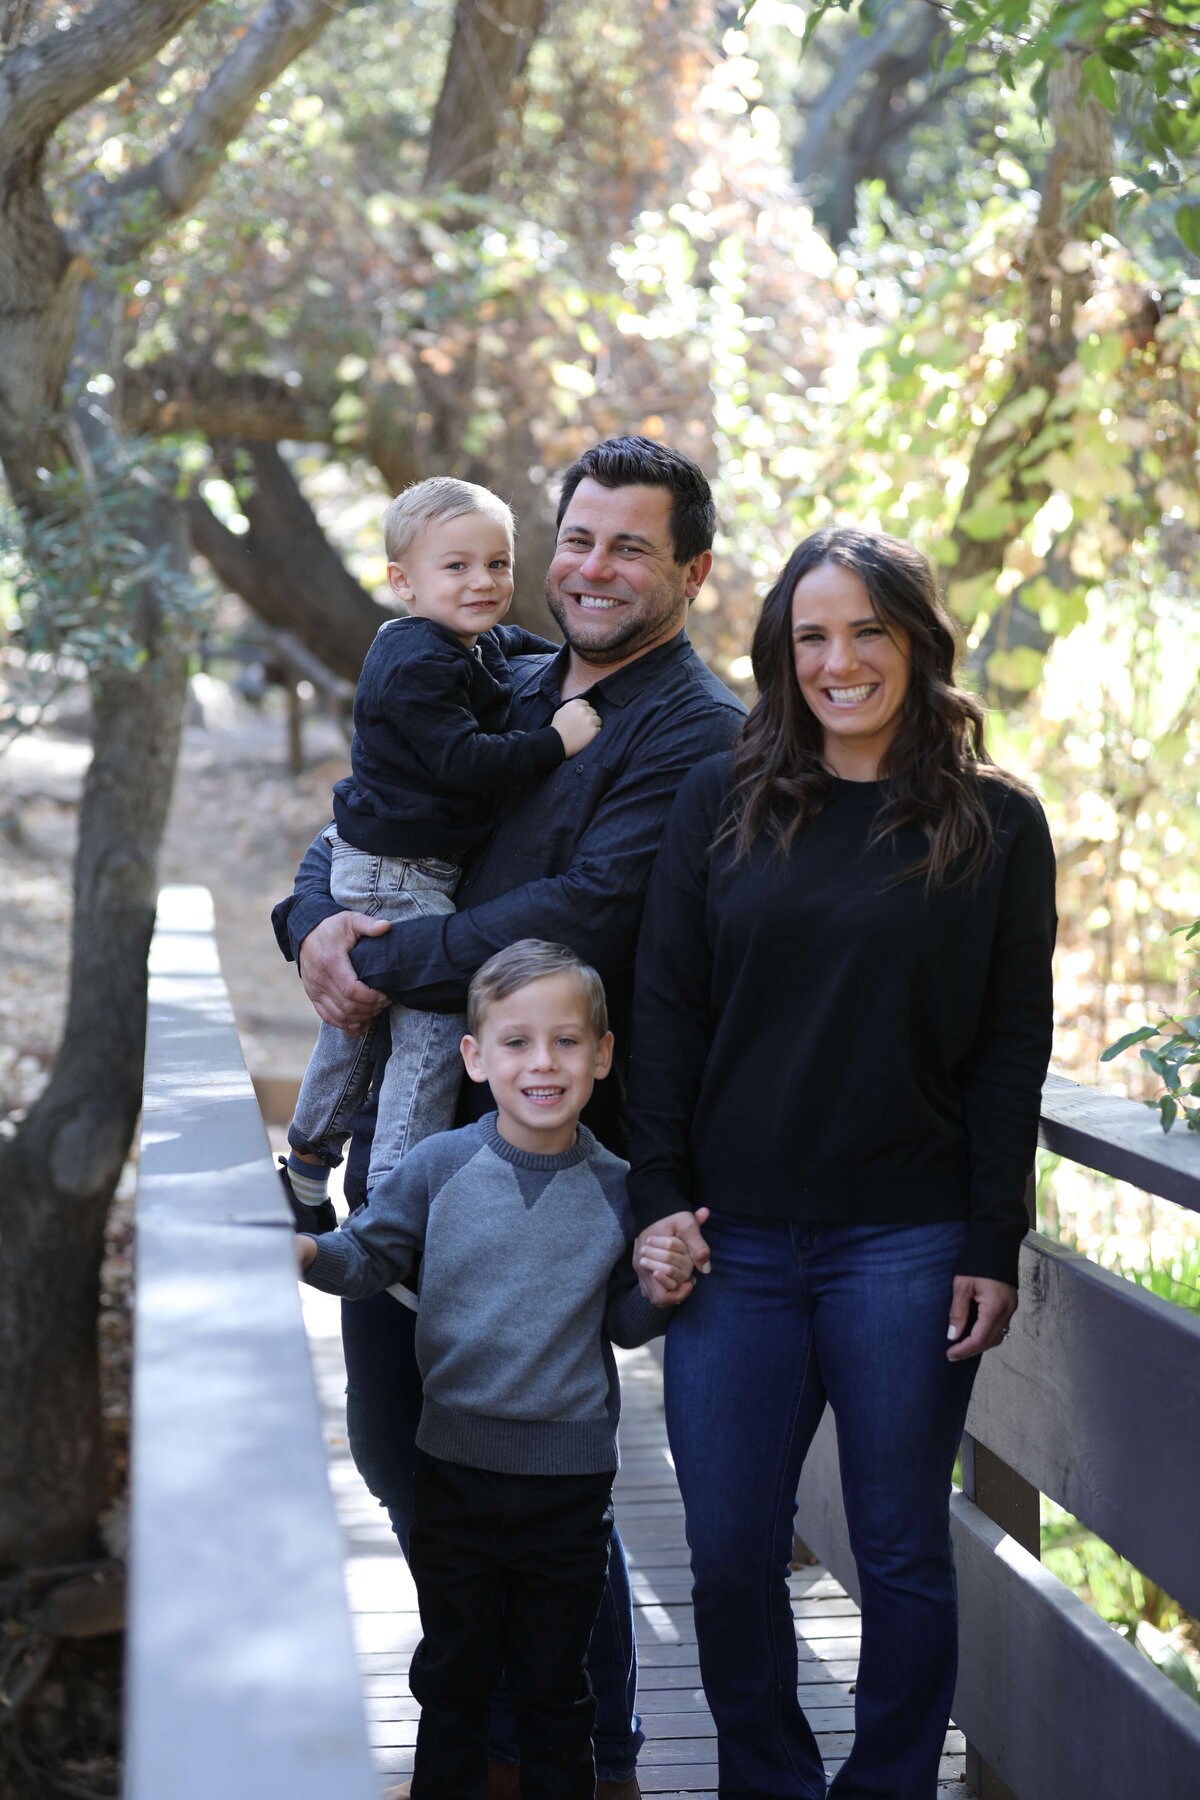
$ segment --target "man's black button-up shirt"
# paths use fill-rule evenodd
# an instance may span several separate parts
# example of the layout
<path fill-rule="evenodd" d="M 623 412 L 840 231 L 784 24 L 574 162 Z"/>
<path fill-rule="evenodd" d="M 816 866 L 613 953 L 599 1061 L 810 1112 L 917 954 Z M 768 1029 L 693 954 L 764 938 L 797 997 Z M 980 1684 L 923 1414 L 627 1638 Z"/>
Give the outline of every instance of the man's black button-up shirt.
<path fill-rule="evenodd" d="M 498 795 L 495 831 L 466 866 L 452 915 L 419 919 L 358 943 L 351 959 L 363 982 L 419 1010 L 462 1011 L 470 977 L 491 954 L 525 936 L 565 943 L 596 968 L 606 984 L 619 1064 L 627 1053 L 635 948 L 649 873 L 675 793 L 685 773 L 710 754 L 729 747 L 741 729 L 745 709 L 706 666 L 683 633 L 597 682 L 586 694 L 602 718 L 602 731 L 585 749 L 553 770 Z M 338 909 L 329 894 L 329 849 L 319 837 L 304 855 L 292 895 L 274 909 L 273 922 L 283 954 L 294 957 L 308 931 Z M 558 706 L 569 655 L 565 647 L 551 657 L 522 657 L 514 663 L 510 727 L 528 731 L 545 726 Z"/>

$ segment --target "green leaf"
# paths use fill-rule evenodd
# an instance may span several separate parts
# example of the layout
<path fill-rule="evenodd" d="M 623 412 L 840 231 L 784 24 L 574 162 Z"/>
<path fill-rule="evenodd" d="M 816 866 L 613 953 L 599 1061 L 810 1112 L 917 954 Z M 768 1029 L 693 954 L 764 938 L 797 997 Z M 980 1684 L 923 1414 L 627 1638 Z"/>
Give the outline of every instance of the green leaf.
<path fill-rule="evenodd" d="M 1109 112 L 1115 112 L 1117 107 L 1117 90 L 1115 78 L 1110 69 L 1100 56 L 1090 55 L 1083 62 L 1080 78 L 1080 94 L 1091 94 Z"/>
<path fill-rule="evenodd" d="M 1110 1045 L 1101 1053 L 1100 1062 L 1108 1062 L 1135 1044 L 1141 1043 L 1158 1035 L 1158 1027 L 1145 1025 L 1126 1034 Z"/>
<path fill-rule="evenodd" d="M 1179 1109 L 1176 1100 L 1164 1094 L 1157 1103 L 1163 1131 L 1168 1132 L 1178 1116 Z"/>
<path fill-rule="evenodd" d="M 1074 222 L 1087 207 L 1096 195 L 1110 186 L 1110 178 L 1106 176 L 1092 180 L 1085 187 L 1071 208 L 1068 215 L 1068 222 Z"/>
<path fill-rule="evenodd" d="M 957 525 L 968 537 L 976 541 L 988 541 L 1003 537 L 1017 520 L 1016 508 L 1004 501 L 987 504 L 976 504 L 958 518 Z"/>
<path fill-rule="evenodd" d="M 1130 72 L 1136 72 L 1139 67 L 1137 60 L 1130 50 L 1116 45 L 1102 45 L 1099 52 L 1103 59 L 1110 67 Z"/>
<path fill-rule="evenodd" d="M 1179 236 L 1185 246 L 1193 255 L 1200 256 L 1200 203 L 1192 202 L 1177 207 L 1175 214 L 1175 225 Z"/>

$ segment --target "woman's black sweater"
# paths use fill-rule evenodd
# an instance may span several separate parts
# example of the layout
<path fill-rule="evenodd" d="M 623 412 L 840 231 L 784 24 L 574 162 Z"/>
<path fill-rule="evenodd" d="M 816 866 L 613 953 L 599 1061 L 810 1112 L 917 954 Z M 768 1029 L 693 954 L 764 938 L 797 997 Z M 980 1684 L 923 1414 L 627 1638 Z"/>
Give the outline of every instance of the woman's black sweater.
<path fill-rule="evenodd" d="M 1017 1251 L 1026 1226 L 1023 1192 L 1036 1147 L 1039 1098 L 1051 1046 L 1054 855 L 1044 815 L 1034 798 L 996 778 L 984 778 L 983 791 L 995 825 L 996 852 L 979 882 L 926 891 L 923 878 L 893 880 L 924 855 L 925 840 L 915 825 L 867 847 L 886 785 L 836 781 L 830 800 L 781 858 L 763 838 L 738 865 L 727 847 L 709 854 L 728 789 L 728 755 L 700 763 L 681 787 L 653 873 L 638 954 L 630 1083 L 631 1195 L 639 1229 L 679 1208 L 704 1205 L 747 1216 L 893 1225 L 965 1218 L 970 1225 L 958 1272 L 1016 1283 Z"/>

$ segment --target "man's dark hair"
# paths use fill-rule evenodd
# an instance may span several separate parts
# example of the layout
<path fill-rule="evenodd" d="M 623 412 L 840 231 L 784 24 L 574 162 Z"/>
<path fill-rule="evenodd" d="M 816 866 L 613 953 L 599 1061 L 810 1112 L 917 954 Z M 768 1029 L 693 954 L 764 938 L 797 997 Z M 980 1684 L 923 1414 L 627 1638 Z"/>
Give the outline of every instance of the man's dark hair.
<path fill-rule="evenodd" d="M 716 510 L 709 482 L 699 467 L 681 452 L 642 436 L 630 435 L 608 439 L 588 449 L 568 468 L 563 476 L 556 522 L 559 527 L 579 482 L 589 478 L 609 489 L 640 485 L 666 488 L 672 496 L 670 527 L 676 564 L 684 565 L 711 548 L 716 526 Z"/>

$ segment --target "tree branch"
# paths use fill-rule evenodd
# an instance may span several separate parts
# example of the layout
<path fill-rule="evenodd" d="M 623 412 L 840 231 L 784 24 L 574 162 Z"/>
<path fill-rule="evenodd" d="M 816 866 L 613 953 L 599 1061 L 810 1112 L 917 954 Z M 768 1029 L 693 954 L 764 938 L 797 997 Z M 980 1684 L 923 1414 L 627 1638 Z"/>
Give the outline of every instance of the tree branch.
<path fill-rule="evenodd" d="M 249 442 L 330 442 L 334 428 L 330 412 L 336 395 L 318 398 L 277 378 L 260 374 L 229 372 L 212 363 L 173 358 L 142 367 L 126 368 L 121 373 L 121 417 L 132 432 L 153 436 L 193 431 L 212 438 L 234 438 Z"/>
<path fill-rule="evenodd" d="M 106 237 L 106 261 L 128 261 L 158 237 L 166 225 L 191 211 L 207 191 L 220 167 L 224 151 L 243 126 L 260 94 L 338 14 L 340 0 L 269 0 L 196 99 L 184 121 L 157 156 L 107 189 L 100 208 L 89 222 L 92 231 Z"/>
<path fill-rule="evenodd" d="M 432 123 L 422 188 L 426 191 L 449 185 L 471 194 L 485 194 L 492 185 L 497 148 L 511 104 L 512 92 L 541 23 L 545 0 L 457 0 L 452 40 Z"/>
<path fill-rule="evenodd" d="M 247 448 L 253 479 L 249 489 L 235 471 L 235 444 L 221 446 L 226 467 L 239 491 L 249 530 L 240 536 L 229 531 L 197 495 L 186 504 L 194 549 L 205 556 L 224 585 L 238 594 L 274 629 L 291 632 L 330 669 L 353 683 L 379 626 L 389 617 L 351 575 L 333 549 L 278 450 L 262 443 Z"/>
<path fill-rule="evenodd" d="M 83 20 L 66 31 L 51 31 L 14 52 L 0 67 L 0 165 L 39 148 L 65 118 L 150 58 L 208 4 L 208 0 L 101 0 Z"/>

